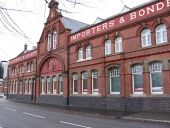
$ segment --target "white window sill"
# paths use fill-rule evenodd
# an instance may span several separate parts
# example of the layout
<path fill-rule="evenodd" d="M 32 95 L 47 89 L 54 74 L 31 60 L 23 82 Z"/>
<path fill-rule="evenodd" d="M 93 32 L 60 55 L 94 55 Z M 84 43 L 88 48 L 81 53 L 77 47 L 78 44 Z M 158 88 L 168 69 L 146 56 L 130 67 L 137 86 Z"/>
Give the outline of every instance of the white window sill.
<path fill-rule="evenodd" d="M 73 95 L 78 95 L 78 93 L 76 92 L 74 92 Z"/>
<path fill-rule="evenodd" d="M 90 57 L 85 59 L 88 61 L 89 60 L 92 60 L 92 57 Z"/>
<path fill-rule="evenodd" d="M 160 42 L 156 42 L 157 45 L 159 45 L 167 43 L 167 41 L 164 41 Z"/>
<path fill-rule="evenodd" d="M 111 95 L 120 95 L 120 92 L 110 92 Z"/>
<path fill-rule="evenodd" d="M 76 61 L 78 62 L 82 62 L 86 60 L 84 59 L 80 60 Z"/>
<path fill-rule="evenodd" d="M 151 95 L 163 95 L 163 92 L 151 92 Z"/>
<path fill-rule="evenodd" d="M 129 95 L 132 97 L 145 97 L 147 95 L 143 93 L 135 93 L 133 94 Z"/>

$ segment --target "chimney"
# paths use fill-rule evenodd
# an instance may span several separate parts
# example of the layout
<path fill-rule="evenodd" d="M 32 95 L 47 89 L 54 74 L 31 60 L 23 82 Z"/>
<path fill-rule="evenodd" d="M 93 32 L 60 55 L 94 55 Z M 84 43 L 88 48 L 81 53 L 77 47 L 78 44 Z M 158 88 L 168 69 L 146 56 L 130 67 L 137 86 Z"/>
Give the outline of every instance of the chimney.
<path fill-rule="evenodd" d="M 59 4 L 57 0 L 51 0 L 48 7 L 51 9 L 53 8 L 58 9 L 58 6 Z"/>
<path fill-rule="evenodd" d="M 27 51 L 27 44 L 25 43 L 24 47 L 24 51 Z"/>

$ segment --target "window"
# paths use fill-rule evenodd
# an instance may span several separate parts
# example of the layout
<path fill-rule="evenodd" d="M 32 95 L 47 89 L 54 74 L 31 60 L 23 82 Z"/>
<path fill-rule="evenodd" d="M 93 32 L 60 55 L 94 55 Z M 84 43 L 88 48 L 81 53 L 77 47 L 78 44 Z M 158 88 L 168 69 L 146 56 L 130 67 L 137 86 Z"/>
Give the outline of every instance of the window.
<path fill-rule="evenodd" d="M 22 81 L 20 81 L 20 94 L 22 94 Z"/>
<path fill-rule="evenodd" d="M 86 60 L 88 60 L 92 59 L 91 54 L 91 46 L 90 45 L 86 47 Z"/>
<path fill-rule="evenodd" d="M 73 76 L 73 94 L 78 94 L 78 76 L 79 75 L 75 74 Z"/>
<path fill-rule="evenodd" d="M 47 50 L 50 51 L 51 47 L 51 34 L 49 32 L 48 35 L 47 46 Z"/>
<path fill-rule="evenodd" d="M 35 63 L 31 62 L 30 67 L 30 71 L 33 71 L 34 69 L 34 64 Z"/>
<path fill-rule="evenodd" d="M 22 72 L 22 65 L 20 65 L 19 68 L 19 74 L 23 73 Z"/>
<path fill-rule="evenodd" d="M 143 93 L 143 69 L 142 65 L 136 65 L 132 67 L 132 76 L 133 90 L 134 95 L 135 94 L 139 94 Z"/>
<path fill-rule="evenodd" d="M 78 51 L 78 61 L 82 61 L 83 59 L 83 48 L 80 48 Z"/>
<path fill-rule="evenodd" d="M 24 85 L 24 92 L 27 93 L 29 92 L 26 90 L 28 90 L 27 85 L 27 80 L 25 80 Z"/>
<path fill-rule="evenodd" d="M 50 94 L 50 88 L 51 90 L 50 81 L 50 77 L 47 77 L 47 93 Z"/>
<path fill-rule="evenodd" d="M 63 94 L 63 76 L 59 76 L 59 94 Z"/>
<path fill-rule="evenodd" d="M 52 80 L 53 78 L 53 94 L 56 94 L 56 76 L 53 76 Z"/>
<path fill-rule="evenodd" d="M 12 85 L 13 89 L 13 93 L 15 93 L 15 81 L 13 81 L 12 83 L 13 87 Z"/>
<path fill-rule="evenodd" d="M 28 82 L 28 91 L 30 95 L 32 91 L 32 81 L 31 78 Z"/>
<path fill-rule="evenodd" d="M 53 49 L 56 49 L 57 45 L 57 32 L 58 31 L 54 30 L 53 35 Z"/>
<path fill-rule="evenodd" d="M 150 29 L 144 29 L 141 33 L 141 37 L 142 47 L 152 46 L 151 45 L 151 34 Z"/>
<path fill-rule="evenodd" d="M 167 41 L 167 32 L 166 25 L 162 24 L 156 27 L 156 42 L 157 44 L 166 43 Z"/>
<path fill-rule="evenodd" d="M 93 71 L 92 74 L 92 93 L 94 94 L 98 94 L 99 92 L 99 82 L 98 75 L 98 71 Z"/>
<path fill-rule="evenodd" d="M 83 73 L 82 74 L 82 94 L 87 94 L 87 86 L 88 74 L 89 73 L 85 72 Z"/>
<path fill-rule="evenodd" d="M 117 53 L 122 52 L 122 38 L 121 37 L 117 37 L 115 40 L 115 52 Z"/>
<path fill-rule="evenodd" d="M 22 65 L 22 73 L 24 73 L 24 65 Z"/>
<path fill-rule="evenodd" d="M 116 67 L 114 68 L 109 71 L 110 83 L 110 94 L 120 94 L 120 71 L 118 67 Z"/>
<path fill-rule="evenodd" d="M 44 82 L 45 84 L 44 78 L 41 78 L 41 94 L 44 94 L 45 92 L 45 87 Z"/>
<path fill-rule="evenodd" d="M 15 81 L 15 93 L 18 93 L 18 83 L 19 82 Z"/>
<path fill-rule="evenodd" d="M 107 55 L 111 54 L 111 40 L 106 40 L 105 43 L 105 55 Z"/>
<path fill-rule="evenodd" d="M 156 93 L 161 94 L 163 93 L 163 85 L 162 70 L 162 63 L 158 62 L 154 62 L 156 63 L 152 63 L 150 66 L 150 76 L 151 90 L 152 95 L 153 94 L 158 94 Z"/>
<path fill-rule="evenodd" d="M 10 82 L 10 93 L 12 93 L 13 88 L 13 84 L 14 83 Z"/>
<path fill-rule="evenodd" d="M 29 61 L 27 64 L 27 72 L 30 72 L 31 70 L 31 63 Z"/>

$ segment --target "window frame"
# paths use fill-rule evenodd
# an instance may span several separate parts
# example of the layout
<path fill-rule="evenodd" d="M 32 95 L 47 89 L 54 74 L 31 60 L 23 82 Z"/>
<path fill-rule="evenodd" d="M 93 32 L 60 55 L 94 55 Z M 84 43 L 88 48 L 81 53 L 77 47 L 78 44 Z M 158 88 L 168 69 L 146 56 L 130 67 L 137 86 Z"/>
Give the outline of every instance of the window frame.
<path fill-rule="evenodd" d="M 132 66 L 132 82 L 133 90 L 133 94 L 134 94 L 138 95 L 139 93 L 139 95 L 144 94 L 144 90 L 143 81 L 143 66 L 139 64 Z M 139 90 L 138 92 L 136 91 L 135 90 L 135 82 L 134 77 L 135 79 L 134 75 L 141 75 L 142 79 L 142 84 L 143 88 L 142 86 L 142 91 Z"/>
<path fill-rule="evenodd" d="M 50 31 L 47 36 L 47 51 L 50 51 L 51 49 L 51 41 L 52 37 Z"/>
<path fill-rule="evenodd" d="M 57 82 L 57 77 L 55 76 L 53 76 L 52 79 L 53 92 L 53 94 L 57 94 L 57 90 L 56 86 Z"/>
<path fill-rule="evenodd" d="M 46 91 L 47 89 L 47 94 L 51 94 L 51 77 L 49 76 L 46 77 L 46 83 L 47 87 Z"/>
<path fill-rule="evenodd" d="M 41 79 L 41 93 L 42 95 L 45 94 L 45 78 L 43 76 Z"/>
<path fill-rule="evenodd" d="M 32 92 L 32 79 L 29 79 L 28 82 L 28 94 L 31 94 Z"/>
<path fill-rule="evenodd" d="M 151 33 L 150 29 L 146 28 L 147 29 L 143 29 L 141 33 L 141 41 L 142 47 L 148 47 L 152 45 L 151 34 Z"/>
<path fill-rule="evenodd" d="M 83 61 L 84 60 L 83 49 L 84 48 L 79 48 L 78 51 L 78 62 Z"/>
<path fill-rule="evenodd" d="M 78 74 L 74 74 L 72 77 L 72 81 L 73 80 L 72 82 L 73 86 L 73 94 L 78 94 Z M 77 81 L 77 92 L 75 92 L 75 81 Z"/>
<path fill-rule="evenodd" d="M 112 53 L 112 41 L 108 39 L 109 40 L 106 40 L 104 44 L 106 45 L 104 45 L 105 49 L 105 56 L 113 54 Z"/>
<path fill-rule="evenodd" d="M 88 72 L 83 72 L 82 75 L 82 94 L 87 94 L 88 92 L 88 77 Z M 84 85 L 85 87 L 84 82 L 83 80 L 87 80 L 86 81 L 87 86 L 86 84 L 87 88 L 87 89 L 85 89 L 86 90 L 87 90 L 86 92 L 85 90 L 84 92 Z"/>
<path fill-rule="evenodd" d="M 161 24 L 157 26 L 155 30 L 156 36 L 156 44 L 159 44 L 157 45 L 162 44 L 169 42 L 168 41 L 168 34 L 167 29 L 165 24 Z M 160 36 L 159 38 L 158 34 L 159 32 Z M 165 37 L 165 41 L 164 39 Z"/>
<path fill-rule="evenodd" d="M 92 50 L 91 45 L 87 45 L 89 46 L 86 46 L 86 60 L 91 60 L 92 58 Z"/>
<path fill-rule="evenodd" d="M 98 70 L 94 70 L 93 72 L 92 70 L 92 94 L 98 95 L 99 94 L 99 74 Z M 94 89 L 94 79 L 97 79 L 98 83 L 97 81 L 98 86 L 97 84 L 98 88 L 98 89 Z"/>
<path fill-rule="evenodd" d="M 149 65 L 150 75 L 150 84 L 151 94 L 163 94 L 164 92 L 163 77 L 163 66 L 161 62 L 154 62 Z M 152 76 L 153 73 L 160 73 L 161 76 L 160 76 L 162 87 L 153 87 L 153 83 L 152 80 L 153 76 L 152 78 L 153 74 Z M 154 92 L 153 90 L 154 88 L 160 90 L 162 91 Z"/>
<path fill-rule="evenodd" d="M 62 75 L 60 75 L 59 78 L 59 94 L 62 95 L 63 95 L 63 91 L 65 90 L 63 90 L 64 84 L 64 80 Z"/>
<path fill-rule="evenodd" d="M 118 36 L 120 37 L 116 37 L 115 40 L 115 53 L 121 53 L 123 51 L 122 42 L 122 37 Z"/>
<path fill-rule="evenodd" d="M 109 84 L 110 88 L 110 94 L 113 94 L 120 95 L 121 91 L 120 93 L 121 89 L 121 85 L 120 76 L 120 67 L 113 67 L 113 69 L 112 67 L 110 71 L 109 69 L 109 78 L 110 86 Z M 117 78 L 118 76 L 119 80 L 119 90 L 120 88 L 119 92 L 117 91 L 112 91 L 112 77 L 115 78 Z M 118 69 L 118 70 L 117 71 L 117 69 Z M 113 86 L 114 86 L 114 85 L 113 84 Z"/>
<path fill-rule="evenodd" d="M 58 43 L 57 36 L 57 30 L 54 30 L 53 33 L 53 50 L 57 48 L 58 46 L 57 41 Z"/>

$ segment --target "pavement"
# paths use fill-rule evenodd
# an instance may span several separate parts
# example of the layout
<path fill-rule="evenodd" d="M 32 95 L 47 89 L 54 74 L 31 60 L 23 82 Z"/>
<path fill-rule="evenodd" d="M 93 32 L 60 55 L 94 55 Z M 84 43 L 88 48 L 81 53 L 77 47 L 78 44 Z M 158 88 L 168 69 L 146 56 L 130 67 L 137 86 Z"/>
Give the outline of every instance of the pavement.
<path fill-rule="evenodd" d="M 28 105 L 41 107 L 45 109 L 53 110 L 58 111 L 62 111 L 67 113 L 78 114 L 82 114 L 88 116 L 97 116 L 101 118 L 107 118 L 111 119 L 114 118 L 126 120 L 133 120 L 147 122 L 164 123 L 170 124 L 170 112 L 130 112 L 114 111 L 110 111 L 100 110 L 84 108 L 70 107 L 61 107 L 52 105 L 42 104 L 35 104 L 33 103 Z"/>

